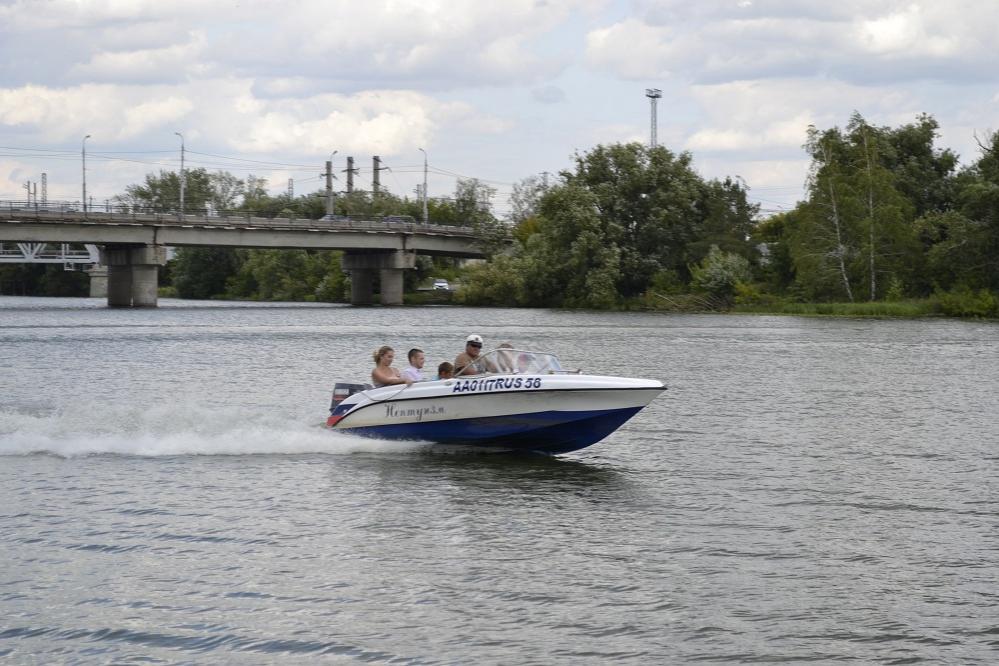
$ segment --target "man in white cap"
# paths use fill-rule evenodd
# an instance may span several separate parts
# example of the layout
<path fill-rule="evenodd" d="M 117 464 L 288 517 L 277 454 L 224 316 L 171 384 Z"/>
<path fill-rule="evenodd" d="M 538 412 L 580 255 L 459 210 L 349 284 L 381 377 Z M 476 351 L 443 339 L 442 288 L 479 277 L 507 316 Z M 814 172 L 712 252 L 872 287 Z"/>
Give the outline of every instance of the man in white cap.
<path fill-rule="evenodd" d="M 476 334 L 471 334 L 466 339 L 465 351 L 457 355 L 454 364 L 455 367 L 454 376 L 457 377 L 465 375 L 473 375 L 495 370 L 489 363 L 480 357 L 483 341 L 482 337 Z"/>

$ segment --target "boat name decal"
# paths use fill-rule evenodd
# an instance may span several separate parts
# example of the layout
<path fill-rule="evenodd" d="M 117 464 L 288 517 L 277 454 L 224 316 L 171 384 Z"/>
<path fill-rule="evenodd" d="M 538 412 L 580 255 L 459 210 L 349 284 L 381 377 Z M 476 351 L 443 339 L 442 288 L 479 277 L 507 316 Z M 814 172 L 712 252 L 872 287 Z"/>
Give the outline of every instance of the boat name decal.
<path fill-rule="evenodd" d="M 455 383 L 451 392 L 458 393 L 481 391 L 529 389 L 540 388 L 542 381 L 540 377 L 501 377 L 500 378 L 461 380 Z"/>
<path fill-rule="evenodd" d="M 445 413 L 445 407 L 434 405 L 428 407 L 408 408 L 399 408 L 395 405 L 388 403 L 385 407 L 385 417 L 415 417 L 417 422 L 421 421 L 425 415 L 437 415 Z"/>

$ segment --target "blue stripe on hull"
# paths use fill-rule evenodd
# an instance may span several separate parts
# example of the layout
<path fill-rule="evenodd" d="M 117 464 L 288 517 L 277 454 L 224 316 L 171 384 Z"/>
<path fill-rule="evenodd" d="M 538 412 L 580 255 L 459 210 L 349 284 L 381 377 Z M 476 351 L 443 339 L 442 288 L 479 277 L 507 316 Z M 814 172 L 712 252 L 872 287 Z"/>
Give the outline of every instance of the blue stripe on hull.
<path fill-rule="evenodd" d="M 385 439 L 420 440 L 443 444 L 459 444 L 555 454 L 577 450 L 599 442 L 638 412 L 642 407 L 620 409 L 566 412 L 554 411 L 480 418 L 349 428 L 343 428 L 343 432 Z"/>

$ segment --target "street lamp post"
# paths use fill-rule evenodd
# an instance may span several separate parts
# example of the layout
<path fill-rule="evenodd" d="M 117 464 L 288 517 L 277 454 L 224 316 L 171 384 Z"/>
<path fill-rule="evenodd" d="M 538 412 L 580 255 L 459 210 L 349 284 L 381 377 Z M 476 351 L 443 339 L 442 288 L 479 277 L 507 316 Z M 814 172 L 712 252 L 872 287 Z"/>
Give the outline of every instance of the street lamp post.
<path fill-rule="evenodd" d="M 183 216 L 185 203 L 185 181 L 186 181 L 184 169 L 184 159 L 185 155 L 184 138 L 180 132 L 175 132 L 175 135 L 179 136 L 181 140 L 181 150 L 180 173 L 179 183 L 180 187 L 180 215 Z"/>
<path fill-rule="evenodd" d="M 86 170 L 86 140 L 92 137 L 88 134 L 83 138 L 81 151 L 82 155 L 82 189 L 83 211 L 86 215 L 88 209 L 87 206 Z"/>
<path fill-rule="evenodd" d="M 422 208 L 424 224 L 428 224 L 428 214 L 427 191 L 427 173 L 428 169 L 427 152 L 422 148 L 418 148 L 424 155 L 424 173 L 422 193 L 423 197 Z"/>

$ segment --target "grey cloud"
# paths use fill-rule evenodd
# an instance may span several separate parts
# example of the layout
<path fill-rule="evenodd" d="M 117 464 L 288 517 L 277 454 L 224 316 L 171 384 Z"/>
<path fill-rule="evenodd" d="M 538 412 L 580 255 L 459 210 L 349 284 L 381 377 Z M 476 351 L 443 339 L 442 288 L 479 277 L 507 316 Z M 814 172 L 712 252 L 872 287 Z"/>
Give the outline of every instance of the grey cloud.
<path fill-rule="evenodd" d="M 616 23 L 608 28 L 609 39 L 591 48 L 590 60 L 635 81 L 654 73 L 667 73 L 697 84 L 712 84 L 742 80 L 818 76 L 864 85 L 904 81 L 978 82 L 999 80 L 989 37 L 973 22 L 966 22 L 958 10 L 949 14 L 932 5 L 885 3 L 880 14 L 870 11 L 847 15 L 843 8 L 856 5 L 852 2 L 821 11 L 807 2 L 795 5 L 806 9 L 794 15 L 781 15 L 771 3 L 754 2 L 741 16 L 735 3 L 726 4 L 723 12 L 716 3 L 707 9 L 677 4 L 651 7 L 647 20 Z M 978 23 L 989 24 L 999 11 L 985 8 L 978 12 Z M 635 52 L 635 35 L 642 36 L 645 52 Z M 759 4 L 767 4 L 753 16 L 752 12 Z M 953 34 L 953 26 L 960 26 L 960 34 Z"/>
<path fill-rule="evenodd" d="M 554 104 L 566 101 L 566 94 L 564 90 L 554 85 L 544 86 L 545 87 L 536 88 L 531 91 L 531 95 L 533 99 L 539 102 L 547 104 Z"/>
<path fill-rule="evenodd" d="M 415 27 L 402 22 L 361 24 L 343 33 L 350 18 L 337 15 L 340 28 L 331 32 L 309 31 L 309 20 L 337 12 L 335 8 L 316 1 L 301 15 L 256 6 L 241 22 L 208 7 L 199 15 L 195 2 L 185 2 L 173 7 L 149 7 L 85 17 L 78 12 L 50 10 L 44 19 L 27 23 L 31 13 L 20 11 L 18 27 L 0 22 L 0 86 L 16 86 L 37 81 L 66 86 L 95 83 L 156 84 L 229 76 L 267 79 L 259 87 L 263 95 L 274 96 L 294 78 L 313 80 L 315 88 L 343 92 L 373 88 L 401 88 L 430 91 L 453 90 L 466 87 L 532 85 L 560 72 L 565 61 L 542 56 L 545 29 L 538 24 L 555 25 L 564 18 L 556 10 L 540 8 L 543 18 L 530 11 L 510 17 L 502 26 L 486 18 L 457 21 L 460 28 L 443 35 L 438 17 L 430 11 L 419 13 L 424 24 Z M 185 48 L 193 30 L 206 36 L 196 57 L 157 57 L 150 52 Z M 383 18 L 382 14 L 361 11 L 354 19 L 371 22 Z M 287 90 L 291 96 L 303 94 L 308 83 Z M 125 56 L 131 51 L 138 57 L 130 62 Z"/>
<path fill-rule="evenodd" d="M 731 20 L 739 21 L 759 19 L 792 19 L 822 22 L 844 22 L 876 10 L 886 10 L 908 4 L 897 0 L 882 0 L 878 3 L 867 0 L 839 0 L 833 3 L 826 0 L 733 0 L 726 2 L 691 2 L 687 0 L 635 0 L 636 15 L 650 25 L 699 24 Z"/>

